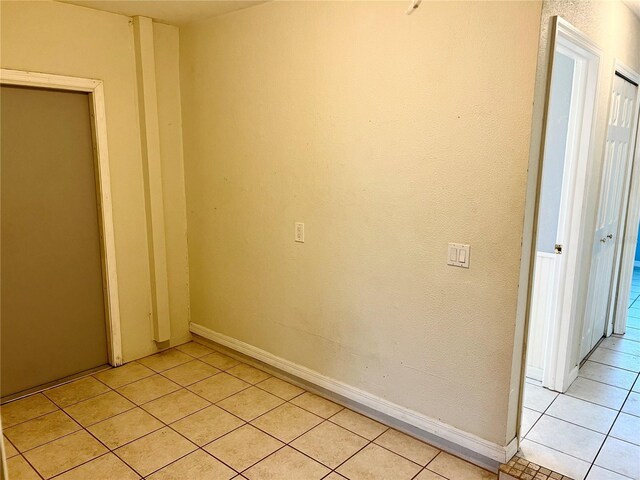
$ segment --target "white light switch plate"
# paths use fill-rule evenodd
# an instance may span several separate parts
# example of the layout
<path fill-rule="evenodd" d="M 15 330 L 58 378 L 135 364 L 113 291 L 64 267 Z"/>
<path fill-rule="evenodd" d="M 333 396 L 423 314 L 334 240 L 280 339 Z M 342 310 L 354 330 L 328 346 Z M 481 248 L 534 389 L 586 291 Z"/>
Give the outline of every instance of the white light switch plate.
<path fill-rule="evenodd" d="M 448 249 L 447 264 L 453 266 L 465 268 L 469 268 L 470 245 L 461 244 L 455 243 L 449 243 Z"/>
<path fill-rule="evenodd" d="M 297 242 L 304 243 L 304 223 L 296 222 L 295 225 L 295 229 L 294 240 Z"/>

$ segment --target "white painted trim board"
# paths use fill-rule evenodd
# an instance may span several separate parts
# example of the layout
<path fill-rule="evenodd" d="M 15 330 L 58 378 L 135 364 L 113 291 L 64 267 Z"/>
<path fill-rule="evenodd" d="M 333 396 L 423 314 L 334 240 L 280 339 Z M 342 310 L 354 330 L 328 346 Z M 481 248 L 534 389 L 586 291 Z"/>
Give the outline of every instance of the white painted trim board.
<path fill-rule="evenodd" d="M 330 392 L 345 398 L 374 411 L 404 423 L 442 439 L 447 443 L 451 443 L 496 462 L 505 463 L 514 456 L 517 450 L 517 441 L 515 437 L 506 447 L 496 444 L 422 414 L 393 403 L 367 392 L 275 355 L 251 345 L 192 322 L 190 326 L 190 331 L 205 338 L 248 356 Z"/>

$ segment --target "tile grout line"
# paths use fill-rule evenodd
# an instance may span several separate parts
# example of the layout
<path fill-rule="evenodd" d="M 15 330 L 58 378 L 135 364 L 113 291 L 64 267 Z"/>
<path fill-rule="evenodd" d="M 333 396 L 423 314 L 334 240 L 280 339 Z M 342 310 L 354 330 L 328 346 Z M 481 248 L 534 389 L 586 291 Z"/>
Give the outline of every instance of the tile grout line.
<path fill-rule="evenodd" d="M 533 429 L 538 422 L 546 415 L 549 417 L 554 418 L 567 423 L 604 435 L 603 441 L 595 455 L 593 461 L 589 462 L 589 466 L 585 475 L 586 479 L 591 470 L 606 440 L 610 437 L 610 433 L 614 426 L 627 400 L 631 394 L 633 387 L 640 377 L 640 373 L 636 373 L 636 378 L 628 389 L 623 389 L 619 387 L 613 387 L 615 388 L 619 388 L 626 391 L 627 394 L 624 400 L 618 409 L 615 409 L 598 404 L 566 393 L 558 393 L 545 410 L 534 423 L 523 438 L 543 446 L 550 449 L 577 459 L 584 462 L 588 462 L 573 455 L 550 446 L 531 439 L 526 437 Z M 607 434 L 603 434 L 602 432 L 598 432 L 594 430 L 554 416 L 548 413 L 547 413 L 549 409 L 561 395 L 565 395 L 605 408 L 612 410 L 617 412 L 616 416 L 609 429 Z M 608 386 L 612 386 L 596 380 L 591 380 Z M 617 440 L 624 441 L 615 437 L 611 437 Z M 617 366 L 612 368 L 618 368 Z"/>
<path fill-rule="evenodd" d="M 267 414 L 286 403 L 289 403 L 289 401 L 282 398 L 258 387 L 261 390 L 273 395 L 278 398 L 284 401 L 282 403 L 263 413 L 257 417 L 249 421 L 247 421 L 231 412 L 228 411 L 222 407 L 216 404 L 223 401 L 237 394 L 247 390 L 253 386 L 257 386 L 257 384 L 252 384 L 230 374 L 230 375 L 249 384 L 249 387 L 244 388 L 241 390 L 221 399 L 215 403 L 211 402 L 206 398 L 201 396 L 195 392 L 191 392 L 195 395 L 211 403 L 210 407 L 213 405 L 228 413 L 229 414 L 234 416 L 244 423 L 240 425 L 232 430 L 219 437 L 214 439 L 202 446 L 196 444 L 177 431 L 169 424 L 167 424 L 158 419 L 160 421 L 168 427 L 195 445 L 206 453 L 230 468 L 236 473 L 241 474 L 241 472 L 239 472 L 235 469 L 214 455 L 203 449 L 203 447 L 210 444 L 227 435 L 233 432 L 246 425 L 249 425 L 258 430 L 282 443 L 284 443 L 281 447 L 264 458 L 259 460 L 252 465 L 243 470 L 243 472 L 254 466 L 255 464 L 259 463 L 265 459 L 272 455 L 286 446 L 290 445 L 281 441 L 281 440 L 267 432 L 252 424 L 251 422 L 262 416 Z M 207 379 L 217 375 L 221 373 L 227 373 L 227 369 L 228 370 L 233 368 L 240 364 L 244 364 L 242 361 L 237 364 L 229 367 L 225 370 L 213 365 L 214 367 L 219 369 L 220 371 L 207 377 L 199 381 L 203 381 Z M 297 437 L 290 441 L 293 441 L 306 433 L 314 428 L 320 424 L 318 424 L 301 434 Z M 185 456 L 183 456 L 171 463 L 162 467 L 156 471 L 160 470 L 167 467 L 169 465 L 176 462 Z M 304 389 L 302 392 L 295 396 L 290 399 L 291 400 L 298 397 L 306 392 Z M 161 373 L 175 367 L 171 367 L 168 369 L 166 369 L 161 372 L 155 372 L 157 373 L 163 376 L 165 376 Z M 261 380 L 258 384 L 269 379 Z M 192 391 L 184 387 L 183 387 L 181 387 L 189 391 Z M 306 456 L 308 456 L 303 452 L 299 452 Z M 156 472 L 153 472 L 148 475 L 151 475 Z M 220 352 L 217 353 L 225 355 Z M 175 423 L 180 420 L 176 420 L 176 422 L 171 423 Z M 194 382 L 195 384 L 200 382 Z M 182 418 L 190 416 L 188 415 Z M 194 452 L 190 452 L 188 455 Z M 321 419 L 322 417 L 317 416 Z M 250 365 L 250 367 L 255 368 Z M 207 406 L 203 408 L 208 408 Z M 293 446 L 289 448 L 294 448 Z M 216 352 L 214 349 L 213 352 Z M 313 459 L 311 460 L 318 461 Z M 319 463 L 323 465 L 322 463 L 318 462 Z M 207 362 L 202 362 L 205 363 Z M 175 365 L 178 366 L 180 365 Z M 170 392 L 173 393 L 175 392 Z M 196 413 L 198 412 L 193 412 Z M 308 412 L 311 413 L 313 412 Z M 142 438 L 144 437 L 139 437 Z"/>
<path fill-rule="evenodd" d="M 303 390 L 302 392 L 288 400 L 283 399 L 286 403 L 290 403 L 294 406 L 302 409 L 306 411 L 323 419 L 323 421 L 303 433 L 299 435 L 288 443 L 285 444 L 285 446 L 289 446 L 295 450 L 314 460 L 323 465 L 320 461 L 311 457 L 303 452 L 300 451 L 290 444 L 291 443 L 310 431 L 312 430 L 326 421 L 334 425 L 344 429 L 349 432 L 356 435 L 361 438 L 362 438 L 370 442 L 365 445 L 359 450 L 336 467 L 337 470 L 343 464 L 370 444 L 374 443 L 378 438 L 389 430 L 393 430 L 392 428 L 367 416 L 349 408 L 339 404 L 332 400 L 329 400 L 308 390 L 303 389 L 302 387 L 297 387 Z M 332 418 L 340 413 L 345 409 L 353 412 L 357 414 L 362 416 L 367 419 L 375 422 L 386 427 L 387 428 L 372 440 L 367 439 L 369 438 L 364 437 L 358 433 L 351 430 L 330 420 Z M 327 418 L 321 417 L 313 412 L 295 404 L 291 403 L 292 400 L 301 396 L 306 393 L 309 393 L 317 396 L 322 399 L 335 404 L 343 408 L 337 412 L 336 412 Z M 251 422 L 255 421 L 258 418 L 265 415 L 279 407 L 283 405 L 283 404 L 277 406 L 270 410 L 260 415 L 254 419 L 246 423 L 248 424 L 264 433 L 281 442 L 281 440 L 267 432 L 252 424 Z M 380 447 L 409 461 L 419 466 L 423 469 L 427 466 L 423 467 L 412 460 L 409 459 L 396 452 L 392 451 L 381 445 L 375 444 L 376 446 Z M 437 455 L 442 452 L 442 450 L 428 443 L 418 439 L 412 436 L 408 435 L 409 437 L 427 445 L 439 451 Z M 266 392 L 276 396 L 278 396 L 270 392 L 259 387 L 259 384 L 269 379 L 265 379 L 253 385 L 254 386 Z M 241 361 L 240 364 L 244 364 L 261 371 L 264 371 L 254 366 Z M 260 460 L 240 473 L 244 472 L 253 466 L 263 460 Z M 270 378 L 275 378 L 283 381 L 285 380 L 280 379 L 274 375 L 271 375 Z M 235 366 L 228 367 L 227 371 L 224 371 L 224 373 L 228 373 L 228 370 L 238 365 L 233 365 Z M 219 401 L 220 402 L 228 398 L 236 394 L 234 394 L 227 397 Z M 273 453 L 264 458 L 267 458 L 275 453 L 274 451 Z M 225 353 L 219 352 L 218 353 L 225 355 Z M 220 406 L 218 407 L 223 409 L 225 408 Z M 328 468 L 331 468 L 327 465 L 324 465 Z M 234 415 L 232 412 L 227 412 L 230 413 Z M 463 459 L 459 460 L 467 461 Z M 211 442 L 217 441 L 218 439 Z M 233 356 L 229 358 L 234 358 Z M 455 458 L 460 458 L 459 456 Z M 277 397 L 282 398 L 283 397 Z M 331 469 L 333 471 L 335 470 Z M 264 372 L 267 373 L 269 372 Z M 240 377 L 235 377 L 238 378 Z M 293 385 L 296 386 L 298 385 Z M 241 392 L 236 392 L 239 393 Z M 221 438 L 223 437 L 218 437 Z M 480 468 L 482 467 L 477 467 Z"/>
<path fill-rule="evenodd" d="M 40 478 L 44 480 L 44 477 L 35 467 L 22 453 L 20 453 L 16 456 L 19 456 L 23 458 L 23 459 L 32 469 Z M 9 458 L 8 460 L 7 458 L 7 464 L 8 462 Z"/>
<path fill-rule="evenodd" d="M 610 435 L 621 413 L 623 408 L 631 394 L 632 390 L 630 388 L 626 396 L 619 409 L 614 420 L 609 429 L 607 435 L 606 433 L 605 438 L 597 452 L 595 457 L 588 470 L 585 476 L 585 480 L 591 471 L 596 462 L 599 455 L 607 440 L 611 435 Z M 638 378 L 640 378 L 640 374 L 638 374 L 635 381 L 638 381 Z M 610 438 L 616 438 L 615 436 Z"/>
<path fill-rule="evenodd" d="M 254 428 L 284 444 L 280 448 L 241 471 L 246 473 L 246 471 L 282 449 L 286 446 L 288 446 L 297 452 L 324 466 L 330 470 L 327 475 L 329 475 L 369 445 L 373 444 L 414 464 L 420 468 L 416 476 L 420 474 L 423 470 L 427 468 L 400 454 L 374 442 L 391 428 L 377 421 L 386 428 L 372 440 L 370 440 L 330 420 L 332 418 L 345 410 L 345 407 L 335 402 L 325 399 L 321 396 L 318 397 L 341 407 L 340 410 L 334 413 L 327 418 L 317 415 L 309 410 L 291 402 L 306 393 L 314 394 L 302 388 L 300 393 L 288 399 L 280 397 L 258 386 L 258 384 L 268 380 L 270 378 L 279 378 L 271 376 L 254 384 L 232 374 L 222 369 L 214 374 L 210 375 L 205 378 L 187 385 L 180 385 L 168 378 L 163 373 L 171 369 L 199 359 L 185 352 L 180 352 L 192 357 L 192 359 L 161 371 L 148 369 L 153 372 L 146 376 L 133 381 L 118 386 L 115 389 L 99 379 L 94 377 L 94 379 L 106 386 L 107 391 L 84 399 L 69 405 L 62 407 L 54 402 L 51 403 L 55 406 L 55 410 L 29 420 L 27 420 L 16 425 L 59 411 L 61 411 L 77 425 L 79 429 L 68 434 L 40 445 L 41 446 L 55 441 L 66 436 L 71 435 L 80 431 L 84 430 L 100 444 L 106 448 L 106 452 L 90 459 L 62 472 L 57 473 L 56 477 L 110 453 L 114 454 L 118 458 L 130 469 L 137 472 L 133 467 L 115 453 L 116 450 L 147 436 L 148 436 L 166 427 L 173 431 L 196 447 L 195 449 L 190 452 L 150 473 L 151 475 L 160 470 L 199 450 L 201 450 L 227 466 L 233 471 L 237 473 L 241 473 L 232 467 L 205 450 L 204 447 L 213 443 L 221 438 L 246 425 L 249 425 Z M 295 448 L 292 443 L 307 433 L 326 422 L 328 422 L 341 428 L 357 436 L 366 440 L 367 442 L 363 447 L 347 458 L 334 469 L 318 460 Z M 90 427 L 137 408 L 139 408 L 160 422 L 163 426 L 137 438 L 112 449 L 108 447 L 87 429 Z M 196 444 L 174 429 L 174 428 L 170 425 L 213 405 L 244 422 L 241 425 L 219 437 L 201 446 Z M 306 430 L 295 437 L 288 442 L 284 442 L 269 433 L 262 430 L 251 423 L 257 419 L 286 404 L 289 404 L 306 412 L 317 417 L 320 421 L 319 423 Z M 98 422 L 85 426 L 81 424 L 64 409 L 90 400 L 113 391 L 118 395 L 131 402 L 133 406 L 123 411 L 105 418 Z M 154 401 L 182 390 L 189 392 L 207 401 L 209 405 L 177 419 L 169 424 L 160 419 L 144 408 L 144 406 Z M 223 408 L 217 404 L 252 387 L 253 386 L 277 398 L 283 402 L 271 409 L 264 412 L 260 415 L 253 419 L 248 421 Z M 211 378 L 220 373 L 226 373 L 245 382 L 249 386 L 221 399 L 217 402 L 213 402 L 188 389 L 188 387 L 201 381 Z M 140 381 L 157 374 L 177 385 L 178 389 L 143 403 L 137 403 L 132 401 L 121 393 L 117 389 Z M 438 452 L 426 465 L 430 464 L 442 451 L 436 447 L 415 438 L 415 440 L 436 449 Z M 372 419 L 367 416 L 354 411 L 357 415 L 362 415 L 364 418 L 376 422 Z M 146 365 L 134 361 L 133 363 L 137 363 L 147 368 Z M 26 460 L 21 451 L 18 454 Z M 227 368 L 228 370 L 238 365 L 238 364 Z M 51 401 L 49 397 L 44 394 L 44 397 Z M 246 364 L 252 368 L 257 368 L 250 365 Z M 217 351 L 212 349 L 212 353 Z M 244 362 L 240 362 L 239 364 L 245 364 Z M 33 469 L 40 475 L 35 468 Z M 43 392 L 34 392 L 36 394 Z M 87 376 L 94 376 L 92 374 Z M 217 352 L 223 355 L 223 353 Z M 215 365 L 210 366 L 215 367 Z"/>

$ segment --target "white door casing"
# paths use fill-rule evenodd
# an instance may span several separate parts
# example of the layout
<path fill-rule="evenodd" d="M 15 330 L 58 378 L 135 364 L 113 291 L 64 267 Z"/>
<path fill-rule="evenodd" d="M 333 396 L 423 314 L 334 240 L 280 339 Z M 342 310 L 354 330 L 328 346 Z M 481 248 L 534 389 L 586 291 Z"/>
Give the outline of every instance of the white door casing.
<path fill-rule="evenodd" d="M 632 150 L 631 135 L 634 122 L 636 86 L 616 75 L 614 79 L 608 118 L 608 126 L 604 152 L 599 201 L 592 256 L 587 305 L 581 338 L 580 359 L 584 358 L 604 335 L 612 333 L 608 327 L 615 307 L 615 287 L 620 269 L 616 268 L 622 246 L 624 209 L 629 189 Z"/>
<path fill-rule="evenodd" d="M 565 391 L 577 374 L 577 367 L 571 358 L 570 340 L 576 337 L 577 320 L 575 313 L 575 306 L 578 290 L 579 253 L 584 242 L 583 209 L 587 171 L 593 156 L 592 140 L 595 126 L 598 75 L 601 52 L 591 40 L 562 18 L 556 17 L 553 52 L 551 60 L 551 72 L 543 146 L 542 173 L 541 182 L 545 182 L 545 168 L 555 163 L 560 170 L 548 178 L 561 177 L 561 191 L 549 207 L 543 204 L 545 185 L 541 185 L 537 214 L 536 252 L 533 282 L 542 282 L 548 287 L 552 285 L 553 294 L 551 299 L 548 289 L 532 286 L 529 315 L 529 343 L 527 349 L 527 370 L 534 371 L 533 358 L 529 361 L 529 355 L 535 351 L 545 352 L 542 361 L 542 385 L 552 390 Z M 539 242 L 542 229 L 541 218 L 551 211 L 555 212 L 557 228 L 552 227 L 546 231 L 555 234 L 555 242 L 561 246 L 559 251 L 544 269 L 548 278 L 538 278 L 542 271 L 537 263 L 543 252 L 553 253 Z M 554 99 L 558 88 L 566 88 L 570 82 L 570 106 L 568 116 L 555 125 L 551 117 Z M 560 65 L 559 61 L 569 59 L 574 63 L 571 76 L 562 83 L 554 86 L 554 75 Z M 564 144 L 557 144 L 553 150 L 549 144 L 559 125 L 567 129 Z M 537 349 L 530 345 L 532 341 L 544 342 Z M 552 303 L 539 309 L 535 302 Z M 536 322 L 544 322 L 543 326 L 535 326 Z"/>

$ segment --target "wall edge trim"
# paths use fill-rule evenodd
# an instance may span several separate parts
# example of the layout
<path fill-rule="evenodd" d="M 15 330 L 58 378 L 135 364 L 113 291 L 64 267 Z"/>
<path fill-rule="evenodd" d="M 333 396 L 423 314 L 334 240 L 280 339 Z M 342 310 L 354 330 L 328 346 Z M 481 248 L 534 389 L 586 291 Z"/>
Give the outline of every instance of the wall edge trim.
<path fill-rule="evenodd" d="M 259 348 L 210 329 L 199 324 L 191 322 L 189 327 L 191 332 L 269 365 L 335 394 L 339 395 L 382 414 L 410 425 L 442 439 L 469 450 L 479 455 L 501 463 L 506 463 L 517 452 L 517 438 L 512 439 L 507 446 L 502 446 L 422 414 L 383 399 L 370 393 L 321 374 L 308 368 L 277 356 Z"/>

